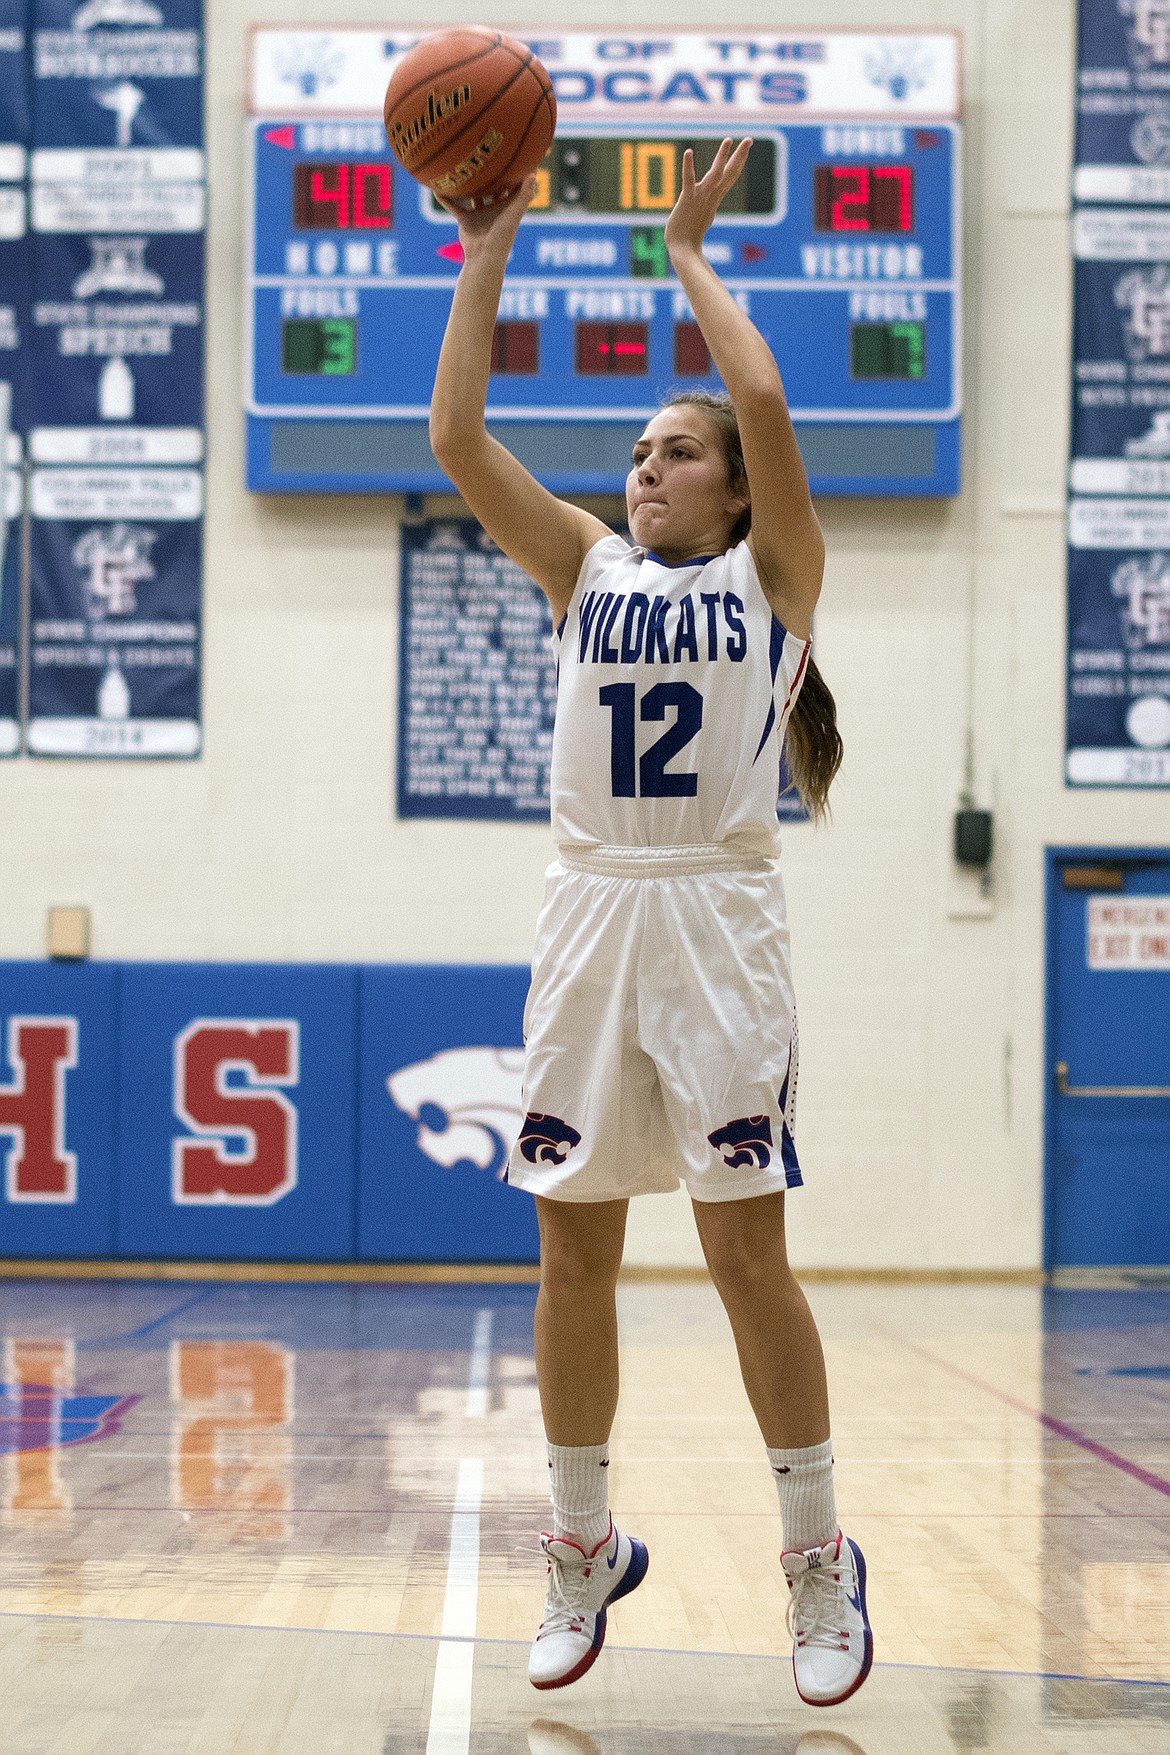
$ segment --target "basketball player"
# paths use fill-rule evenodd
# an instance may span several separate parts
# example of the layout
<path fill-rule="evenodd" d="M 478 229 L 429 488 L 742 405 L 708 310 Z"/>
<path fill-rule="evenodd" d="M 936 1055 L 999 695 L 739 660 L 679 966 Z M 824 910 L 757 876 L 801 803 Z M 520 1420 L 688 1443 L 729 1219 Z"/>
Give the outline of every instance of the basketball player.
<path fill-rule="evenodd" d="M 781 750 L 812 813 L 821 814 L 842 754 L 832 698 L 810 659 L 809 635 L 823 572 L 824 546 L 776 365 L 766 343 L 703 257 L 702 242 L 721 201 L 742 174 L 751 142 L 724 143 L 701 181 L 685 153 L 681 193 L 665 227 L 666 246 L 730 400 L 690 392 L 674 398 L 645 424 L 626 484 L 631 547 L 594 516 L 549 494 L 485 429 L 492 331 L 509 253 L 534 182 L 509 202 L 458 217 L 464 257 L 437 371 L 429 432 L 435 455 L 485 529 L 549 596 L 560 672 L 552 767 L 552 824 L 558 848 L 540 918 L 526 1021 L 525 1118 L 507 1180 L 535 1194 L 542 1243 L 535 1354 L 550 1465 L 554 1529 L 543 1536 L 549 1594 L 528 1670 L 536 1688 L 564 1687 L 588 1671 L 603 1644 L 607 1606 L 636 1588 L 648 1569 L 647 1549 L 612 1524 L 607 1496 L 608 1440 L 619 1391 L 615 1291 L 630 1195 L 688 1187 L 708 1268 L 731 1320 L 745 1384 L 778 1484 L 797 1690 L 809 1704 L 835 1705 L 863 1683 L 872 1660 L 862 1553 L 837 1526 L 824 1362 L 817 1329 L 785 1256 L 784 1191 L 802 1182 L 793 1136 L 798 1045 L 776 827 Z"/>

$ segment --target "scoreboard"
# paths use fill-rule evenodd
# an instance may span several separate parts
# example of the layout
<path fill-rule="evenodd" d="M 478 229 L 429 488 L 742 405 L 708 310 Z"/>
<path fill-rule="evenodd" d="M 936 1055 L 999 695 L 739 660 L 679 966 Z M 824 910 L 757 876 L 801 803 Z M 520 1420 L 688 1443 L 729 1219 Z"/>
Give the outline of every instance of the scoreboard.
<path fill-rule="evenodd" d="M 617 492 L 625 482 L 631 445 L 664 393 L 679 385 L 718 387 L 718 377 L 665 249 L 664 224 L 680 186 L 682 153 L 692 147 L 700 174 L 725 136 L 754 138 L 747 169 L 706 238 L 706 255 L 775 352 L 815 493 L 941 496 L 958 492 L 960 447 L 959 40 L 953 33 L 615 36 L 519 32 L 546 64 L 558 96 L 559 126 L 510 260 L 493 342 L 487 421 L 498 437 L 555 492 Z M 420 32 L 260 27 L 253 30 L 247 148 L 252 182 L 248 240 L 247 485 L 264 491 L 435 491 L 448 486 L 428 447 L 426 424 L 433 375 L 461 256 L 454 220 L 391 159 L 380 119 L 389 75 Z"/>

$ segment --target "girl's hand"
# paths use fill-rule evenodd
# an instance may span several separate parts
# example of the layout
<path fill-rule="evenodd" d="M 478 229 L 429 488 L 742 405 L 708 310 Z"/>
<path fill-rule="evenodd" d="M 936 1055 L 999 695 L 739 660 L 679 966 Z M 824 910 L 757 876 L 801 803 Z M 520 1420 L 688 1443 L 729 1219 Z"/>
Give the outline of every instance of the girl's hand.
<path fill-rule="evenodd" d="M 536 178 L 533 173 L 505 200 L 471 210 L 464 209 L 443 200 L 442 204 L 458 222 L 459 241 L 463 248 L 465 261 L 480 257 L 491 257 L 506 261 L 513 245 L 520 222 L 535 193 Z"/>
<path fill-rule="evenodd" d="M 669 252 L 688 249 L 701 252 L 702 240 L 715 218 L 719 205 L 738 180 L 745 166 L 752 142 L 747 138 L 734 148 L 731 139 L 724 139 L 709 170 L 696 182 L 693 152 L 690 148 L 684 152 L 682 168 L 682 190 L 666 224 L 665 241 Z"/>

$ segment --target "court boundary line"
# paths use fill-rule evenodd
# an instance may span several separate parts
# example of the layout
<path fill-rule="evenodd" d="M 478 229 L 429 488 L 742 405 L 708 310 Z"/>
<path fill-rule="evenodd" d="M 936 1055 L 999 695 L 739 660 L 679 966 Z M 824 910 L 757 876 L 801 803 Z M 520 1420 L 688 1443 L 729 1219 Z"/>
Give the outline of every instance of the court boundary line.
<path fill-rule="evenodd" d="M 974 1374 L 904 1337 L 891 1333 L 889 1337 L 912 1352 L 976 1387 L 1015 1410 L 1033 1418 L 1044 1428 L 1165 1497 L 1170 1498 L 1170 1481 L 1131 1461 L 1109 1447 L 1099 1443 L 1068 1423 L 1031 1406 Z"/>
<path fill-rule="evenodd" d="M 202 1288 L 191 1296 L 170 1307 L 160 1315 L 143 1323 L 136 1329 L 112 1336 L 102 1336 L 91 1339 L 81 1339 L 76 1342 L 77 1347 L 92 1351 L 104 1349 L 115 1350 L 145 1338 L 152 1333 L 174 1321 L 212 1296 L 213 1288 L 209 1285 Z"/>
<path fill-rule="evenodd" d="M 484 1459 L 464 1457 L 459 1463 L 455 1503 L 451 1518 L 448 1560 L 440 1635 L 436 1651 L 426 1755 L 467 1755 L 470 1742 L 478 1602 L 480 1547 L 480 1520 L 484 1481 Z M 469 1388 L 469 1398 L 476 1392 Z"/>
<path fill-rule="evenodd" d="M 350 1638 L 440 1645 L 439 1635 L 337 1628 L 279 1626 L 275 1624 L 205 1621 L 180 1621 L 164 1618 L 86 1615 L 46 1612 L 41 1614 L 0 1609 L 0 1622 L 11 1619 L 32 1622 L 68 1620 L 85 1625 L 152 1626 L 245 1633 L 282 1634 L 304 1637 Z M 936 1674 L 1010 1677 L 1031 1680 L 1056 1680 L 1125 1687 L 1170 1690 L 1170 1682 L 1158 1679 L 1091 1676 L 1076 1672 L 1054 1672 L 917 1664 L 875 1659 L 873 1670 L 902 1671 Z M 696 1659 L 711 1658 L 763 1664 L 778 1664 L 791 1669 L 791 1655 L 718 1651 L 700 1651 L 686 1648 L 629 1646 L 609 1638 L 607 1648 L 631 1655 L 662 1656 Z M 472 1638 L 451 1638 L 449 1642 L 496 1648 L 528 1650 L 529 1641 L 479 1636 Z"/>
<path fill-rule="evenodd" d="M 435 1660 L 426 1755 L 468 1755 L 471 1734 L 475 1644 L 477 1629 L 484 1467 L 483 1457 L 464 1457 L 459 1462 L 455 1500 L 451 1517 L 448 1560 L 439 1643 Z M 491 1362 L 493 1311 L 487 1306 L 476 1311 L 470 1355 L 464 1416 L 469 1419 L 484 1419 L 488 1411 Z"/>

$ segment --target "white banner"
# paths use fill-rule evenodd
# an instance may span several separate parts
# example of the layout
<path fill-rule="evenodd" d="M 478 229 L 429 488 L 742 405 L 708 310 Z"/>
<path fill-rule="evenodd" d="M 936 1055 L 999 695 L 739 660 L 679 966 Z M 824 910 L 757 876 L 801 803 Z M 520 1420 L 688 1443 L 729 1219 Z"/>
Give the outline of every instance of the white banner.
<path fill-rule="evenodd" d="M 947 31 L 868 33 L 762 29 L 673 34 L 652 30 L 584 34 L 545 28 L 512 32 L 532 47 L 552 77 L 562 120 L 609 119 L 631 126 L 672 117 L 698 121 L 713 99 L 749 118 L 816 117 L 908 118 L 919 121 L 957 118 L 961 105 L 961 47 L 958 33 Z M 249 97 L 252 114 L 288 116 L 381 114 L 387 81 L 407 52 L 431 33 L 412 27 L 319 29 L 258 26 L 252 32 Z"/>
<path fill-rule="evenodd" d="M 1081 165 L 1074 168 L 1073 181 L 1074 198 L 1078 201 L 1091 202 L 1099 201 L 1144 204 L 1170 204 L 1170 169 L 1155 166 Z"/>
<path fill-rule="evenodd" d="M 107 469 L 88 470 L 58 469 L 35 471 L 32 476 L 31 507 L 34 518 L 56 520 L 90 520 L 143 519 L 153 521 L 195 520 L 203 511 L 202 477 L 199 471 L 172 469 Z"/>
<path fill-rule="evenodd" d="M 1073 226 L 1074 257 L 1081 260 L 1170 261 L 1170 214 L 1153 209 L 1099 209 L 1076 212 Z"/>
<path fill-rule="evenodd" d="M 188 757 L 199 754 L 201 738 L 198 722 L 186 720 L 39 718 L 29 721 L 28 746 L 31 753 L 40 755 L 77 756 L 82 755 Z"/>
<path fill-rule="evenodd" d="M 1074 785 L 1133 786 L 1165 787 L 1170 784 L 1170 750 L 1144 751 L 1122 748 L 1073 748 L 1067 754 L 1067 778 Z"/>
<path fill-rule="evenodd" d="M 34 182 L 76 184 L 116 185 L 127 195 L 144 187 L 202 181 L 205 175 L 205 154 L 198 148 L 43 148 L 33 151 L 31 159 L 31 175 Z"/>
<path fill-rule="evenodd" d="M 1137 459 L 1079 458 L 1073 460 L 1070 472 L 1070 485 L 1073 494 L 1092 495 L 1142 495 L 1170 497 L 1170 461 L 1145 461 Z"/>
<path fill-rule="evenodd" d="M 1073 549 L 1126 550 L 1150 550 L 1170 548 L 1170 500 L 1116 499 L 1081 498 L 1072 500 L 1069 507 L 1069 544 Z"/>
<path fill-rule="evenodd" d="M 32 183 L 32 224 L 35 231 L 54 233 L 94 232 L 99 233 L 200 233 L 204 228 L 206 216 L 206 195 L 203 183 L 133 184 L 48 181 Z"/>
<path fill-rule="evenodd" d="M 166 464 L 193 465 L 202 462 L 204 451 L 204 435 L 200 428 L 168 427 L 109 426 L 105 427 L 64 427 L 34 428 L 29 436 L 30 456 L 34 463 L 58 465 L 121 465 Z"/>
<path fill-rule="evenodd" d="M 23 188 L 0 187 L 0 239 L 12 240 L 24 237 L 27 230 L 27 200 Z"/>

